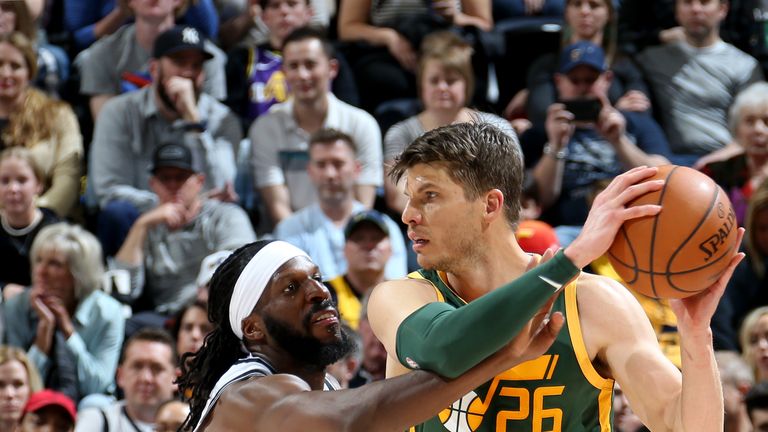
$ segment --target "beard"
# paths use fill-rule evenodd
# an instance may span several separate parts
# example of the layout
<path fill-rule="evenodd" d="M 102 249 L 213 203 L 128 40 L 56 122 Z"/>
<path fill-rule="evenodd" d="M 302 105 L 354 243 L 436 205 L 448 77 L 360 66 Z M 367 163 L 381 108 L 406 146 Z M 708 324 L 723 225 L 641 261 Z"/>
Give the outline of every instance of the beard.
<path fill-rule="evenodd" d="M 175 104 L 166 91 L 164 83 L 165 79 L 165 74 L 162 68 L 162 66 L 158 66 L 158 79 L 156 85 L 157 94 L 165 106 L 171 111 L 177 114 L 179 114 Z M 195 101 L 199 102 L 201 90 L 195 81 L 193 83 L 195 97 Z"/>
<path fill-rule="evenodd" d="M 322 369 L 346 356 L 354 347 L 354 343 L 343 326 L 339 326 L 340 338 L 334 342 L 324 343 L 309 335 L 309 330 L 304 334 L 292 328 L 282 321 L 266 314 L 264 321 L 269 333 L 276 341 L 280 347 L 296 359 L 306 364 Z M 302 322 L 302 328 L 310 329 L 312 315 L 329 307 L 333 304 L 328 300 L 323 302 L 315 304 Z"/>

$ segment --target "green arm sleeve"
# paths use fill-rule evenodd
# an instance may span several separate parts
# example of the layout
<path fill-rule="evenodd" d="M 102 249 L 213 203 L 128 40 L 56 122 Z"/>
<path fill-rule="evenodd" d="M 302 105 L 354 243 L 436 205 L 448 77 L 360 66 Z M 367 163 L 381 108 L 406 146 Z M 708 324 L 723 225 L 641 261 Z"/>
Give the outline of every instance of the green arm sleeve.
<path fill-rule="evenodd" d="M 398 328 L 396 340 L 397 357 L 404 366 L 414 369 L 427 369 L 449 378 L 457 377 L 497 351 L 513 339 L 554 293 L 556 287 L 564 285 L 580 273 L 561 250 L 550 260 L 525 273 L 520 277 L 459 308 L 440 302 L 433 302 L 422 307 L 407 317 Z"/>

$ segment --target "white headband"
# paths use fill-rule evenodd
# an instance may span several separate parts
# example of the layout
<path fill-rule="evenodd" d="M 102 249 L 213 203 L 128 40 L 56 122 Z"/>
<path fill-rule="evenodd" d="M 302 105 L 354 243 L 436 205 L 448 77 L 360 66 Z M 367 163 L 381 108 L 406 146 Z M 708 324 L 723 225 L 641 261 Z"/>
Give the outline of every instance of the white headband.
<path fill-rule="evenodd" d="M 273 241 L 265 246 L 251 259 L 237 279 L 229 305 L 229 320 L 232 331 L 239 339 L 243 338 L 242 327 L 242 320 L 250 314 L 260 298 L 273 275 L 282 265 L 293 258 L 302 256 L 309 258 L 304 251 L 286 242 L 280 241 Z"/>

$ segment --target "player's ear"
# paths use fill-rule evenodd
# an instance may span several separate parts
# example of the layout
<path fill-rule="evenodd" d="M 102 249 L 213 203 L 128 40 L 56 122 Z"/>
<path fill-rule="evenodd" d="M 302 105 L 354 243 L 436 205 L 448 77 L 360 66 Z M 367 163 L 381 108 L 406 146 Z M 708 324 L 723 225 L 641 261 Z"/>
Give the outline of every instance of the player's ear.
<path fill-rule="evenodd" d="M 498 189 L 492 189 L 486 193 L 485 198 L 485 215 L 489 222 L 493 219 L 499 217 L 503 217 L 504 209 L 504 196 L 502 192 Z"/>
<path fill-rule="evenodd" d="M 258 341 L 263 341 L 266 337 L 265 325 L 263 321 L 258 315 L 252 313 L 252 315 L 244 319 L 242 323 L 243 339 L 247 340 Z"/>

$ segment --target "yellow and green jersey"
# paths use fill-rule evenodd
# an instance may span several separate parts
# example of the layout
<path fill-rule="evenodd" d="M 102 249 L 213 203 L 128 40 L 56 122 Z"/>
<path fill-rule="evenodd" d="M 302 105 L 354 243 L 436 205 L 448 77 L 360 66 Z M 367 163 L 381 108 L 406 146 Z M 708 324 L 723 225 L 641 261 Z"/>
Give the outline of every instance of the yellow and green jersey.
<path fill-rule="evenodd" d="M 498 375 L 473 391 L 468 393 L 425 423 L 412 427 L 411 432 L 490 432 L 494 431 L 535 432 L 613 432 L 612 411 L 613 380 L 601 377 L 590 361 L 583 340 L 576 299 L 577 280 L 566 287 L 554 304 L 553 310 L 563 312 L 566 324 L 549 350 L 538 358 L 521 364 Z M 440 301 L 459 307 L 467 303 L 445 284 L 445 274 L 435 271 L 419 270 L 408 277 L 429 280 L 435 287 Z M 509 313 L 515 313 L 516 305 L 510 305 Z"/>

